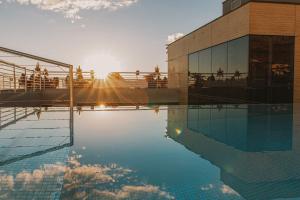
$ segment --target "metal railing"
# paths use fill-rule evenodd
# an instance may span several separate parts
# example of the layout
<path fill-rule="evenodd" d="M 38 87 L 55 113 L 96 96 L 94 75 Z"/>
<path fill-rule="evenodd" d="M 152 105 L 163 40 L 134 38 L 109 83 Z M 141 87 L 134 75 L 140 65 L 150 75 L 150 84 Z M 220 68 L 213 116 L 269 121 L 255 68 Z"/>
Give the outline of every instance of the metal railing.
<path fill-rule="evenodd" d="M 157 88 L 155 89 L 162 88 L 168 88 L 168 74 L 164 72 L 113 72 L 108 75 L 102 87 L 111 88 Z"/>
<path fill-rule="evenodd" d="M 236 87 L 240 87 L 240 86 L 244 87 L 247 83 L 248 77 L 248 73 L 242 73 L 236 72 L 234 73 L 189 73 L 188 83 L 189 87 L 193 88 L 199 88 L 220 87 L 224 87 L 228 86 L 232 87 L 232 86 Z"/>
<path fill-rule="evenodd" d="M 0 47 L 0 92 L 10 92 L 12 91 L 16 93 L 20 90 L 27 92 L 29 89 L 34 91 L 49 88 L 57 88 L 64 83 L 59 81 L 62 79 L 53 75 L 58 71 L 60 76 L 67 77 L 69 78 L 64 80 L 69 84 L 70 102 L 70 106 L 73 107 L 73 67 L 72 65 L 45 58 L 22 52 L 2 47 Z"/>

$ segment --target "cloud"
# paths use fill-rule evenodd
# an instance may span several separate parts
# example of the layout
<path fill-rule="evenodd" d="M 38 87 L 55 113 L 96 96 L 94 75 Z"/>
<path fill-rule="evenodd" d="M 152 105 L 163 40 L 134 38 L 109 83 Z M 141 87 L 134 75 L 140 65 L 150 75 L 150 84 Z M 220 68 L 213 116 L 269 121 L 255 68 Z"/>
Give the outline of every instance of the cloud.
<path fill-rule="evenodd" d="M 172 43 L 177 40 L 183 37 L 185 35 L 182 33 L 175 33 L 170 35 L 169 35 L 167 39 L 168 44 Z"/>
<path fill-rule="evenodd" d="M 69 18 L 73 20 L 75 19 L 79 19 L 81 18 L 79 14 L 81 10 L 109 10 L 113 11 L 122 8 L 130 6 L 133 4 L 138 2 L 138 0 L 5 0 L 8 2 L 14 2 L 18 3 L 22 5 L 32 5 L 38 7 L 39 9 L 61 13 L 67 18 Z"/>

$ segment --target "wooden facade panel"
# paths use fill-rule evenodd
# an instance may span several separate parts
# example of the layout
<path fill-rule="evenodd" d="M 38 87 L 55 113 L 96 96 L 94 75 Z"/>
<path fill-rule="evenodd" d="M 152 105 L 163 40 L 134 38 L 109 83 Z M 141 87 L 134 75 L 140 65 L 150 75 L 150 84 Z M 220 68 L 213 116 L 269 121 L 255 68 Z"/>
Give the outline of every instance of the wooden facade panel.
<path fill-rule="evenodd" d="M 260 35 L 284 35 L 293 36 L 295 33 L 295 25 L 296 9 L 296 5 L 288 4 L 282 4 L 260 3 L 249 3 L 250 7 L 250 33 Z"/>
<path fill-rule="evenodd" d="M 297 5 L 296 7 L 295 24 L 296 28 L 295 26 L 295 58 L 294 79 L 294 102 L 296 103 L 300 103 L 300 5 Z"/>
<path fill-rule="evenodd" d="M 250 5 L 246 5 L 241 8 L 227 15 L 212 23 L 212 41 L 211 46 L 212 46 L 231 40 L 244 36 L 248 34 L 249 34 L 250 28 L 250 15 L 249 13 L 250 9 Z"/>

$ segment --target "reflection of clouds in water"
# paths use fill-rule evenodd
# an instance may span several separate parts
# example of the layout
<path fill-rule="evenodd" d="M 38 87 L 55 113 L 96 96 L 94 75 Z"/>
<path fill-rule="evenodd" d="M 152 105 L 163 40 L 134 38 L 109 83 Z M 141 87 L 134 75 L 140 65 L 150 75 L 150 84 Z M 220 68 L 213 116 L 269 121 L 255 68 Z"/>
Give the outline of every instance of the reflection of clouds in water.
<path fill-rule="evenodd" d="M 40 194 L 36 199 L 43 199 L 48 198 L 52 195 L 56 195 L 55 193 L 60 191 L 61 185 L 59 182 L 59 178 L 64 176 L 63 175 L 66 170 L 66 166 L 62 164 L 56 163 L 58 164 L 45 165 L 41 168 L 35 170 L 31 172 L 24 171 L 17 174 L 15 176 L 11 175 L 7 175 L 2 170 L 0 173 L 0 199 L 33 199 L 35 192 Z"/>
<path fill-rule="evenodd" d="M 224 185 L 222 185 L 221 188 L 220 188 L 223 194 L 236 195 L 240 195 L 238 193 L 233 190 L 233 189 L 228 186 Z"/>
<path fill-rule="evenodd" d="M 131 176 L 132 170 L 120 167 L 115 164 L 112 164 L 108 166 L 96 165 L 81 165 L 76 157 L 71 157 L 69 161 L 70 166 L 66 172 L 64 178 L 64 190 L 62 195 L 62 199 L 93 199 L 126 200 L 145 199 L 143 200 L 152 199 L 175 199 L 171 195 L 157 187 L 152 185 L 140 185 L 136 180 L 135 182 L 135 177 Z"/>
<path fill-rule="evenodd" d="M 231 195 L 236 196 L 241 196 L 238 193 L 228 186 L 223 184 L 221 186 L 210 184 L 203 186 L 201 188 L 202 191 L 213 191 L 214 193 L 218 191 L 218 190 L 223 194 Z"/>
<path fill-rule="evenodd" d="M 26 195 L 26 193 L 33 195 L 33 192 L 46 192 L 52 187 L 51 192 L 55 191 L 58 192 L 60 179 L 64 178 L 63 190 L 61 198 L 66 200 L 71 199 L 109 199 L 114 200 L 157 199 L 176 199 L 168 193 L 153 185 L 140 184 L 132 174 L 133 172 L 129 169 L 120 167 L 115 164 L 106 166 L 98 165 L 82 165 L 79 161 L 80 156 L 74 155 L 68 160 L 69 167 L 59 163 L 50 165 L 46 165 L 31 172 L 24 171 L 19 173 L 14 176 L 0 174 L 0 199 L 12 199 L 17 195 Z"/>
<path fill-rule="evenodd" d="M 201 189 L 202 191 L 206 191 L 210 190 L 214 188 L 213 184 L 210 184 L 206 186 L 202 186 Z"/>
<path fill-rule="evenodd" d="M 126 186 L 122 187 L 122 189 L 116 192 L 103 191 L 95 190 L 94 189 L 93 194 L 96 199 L 101 199 L 120 200 L 131 199 L 129 200 L 137 199 L 135 200 L 142 199 L 153 199 L 157 200 L 168 199 L 176 199 L 166 192 L 162 191 L 157 187 L 150 185 L 146 185 L 144 186 Z"/>

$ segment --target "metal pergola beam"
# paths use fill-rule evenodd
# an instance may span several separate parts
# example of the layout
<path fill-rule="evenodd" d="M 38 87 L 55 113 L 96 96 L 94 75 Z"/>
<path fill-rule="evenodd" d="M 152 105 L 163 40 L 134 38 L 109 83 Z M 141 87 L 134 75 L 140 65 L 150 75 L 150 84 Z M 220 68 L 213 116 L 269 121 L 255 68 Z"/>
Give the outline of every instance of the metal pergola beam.
<path fill-rule="evenodd" d="M 43 62 L 49 63 L 55 65 L 61 66 L 63 67 L 70 68 L 72 65 L 64 63 L 49 59 L 41 57 L 26 53 L 10 49 L 2 47 L 0 47 L 0 51 L 5 52 L 11 54 L 20 56 L 25 57 L 36 60 Z"/>

